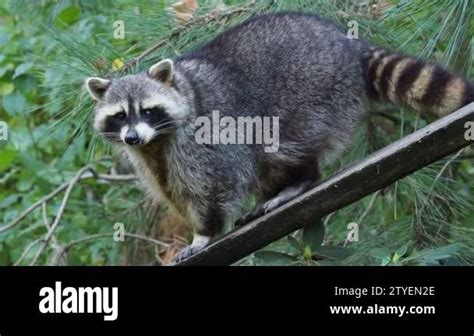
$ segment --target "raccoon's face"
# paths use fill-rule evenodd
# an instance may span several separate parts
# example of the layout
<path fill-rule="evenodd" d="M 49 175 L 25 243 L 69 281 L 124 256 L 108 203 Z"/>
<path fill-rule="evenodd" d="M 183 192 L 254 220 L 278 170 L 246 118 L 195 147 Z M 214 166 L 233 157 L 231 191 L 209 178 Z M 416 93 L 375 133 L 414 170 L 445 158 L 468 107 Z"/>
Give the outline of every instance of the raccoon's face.
<path fill-rule="evenodd" d="M 134 75 L 128 75 L 118 79 L 108 80 L 96 77 L 86 79 L 86 87 L 93 99 L 97 101 L 94 122 L 94 128 L 109 141 L 116 143 L 124 143 L 131 146 L 140 145 L 145 145 L 158 138 L 162 134 L 171 132 L 179 126 L 181 120 L 186 116 L 187 107 L 184 99 L 172 85 L 173 73 L 173 64 L 171 60 L 164 60 L 152 66 L 147 72 Z"/>

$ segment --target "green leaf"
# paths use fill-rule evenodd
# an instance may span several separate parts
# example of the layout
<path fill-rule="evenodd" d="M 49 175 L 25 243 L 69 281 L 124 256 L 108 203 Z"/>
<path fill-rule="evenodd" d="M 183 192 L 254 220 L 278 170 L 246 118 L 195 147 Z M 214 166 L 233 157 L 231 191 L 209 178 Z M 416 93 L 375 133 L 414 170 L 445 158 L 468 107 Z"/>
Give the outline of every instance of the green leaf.
<path fill-rule="evenodd" d="M 267 266 L 287 266 L 292 264 L 297 259 L 294 257 L 280 252 L 272 251 L 260 251 L 255 253 L 255 257 L 259 259 Z"/>
<path fill-rule="evenodd" d="M 461 266 L 460 262 L 459 261 L 456 257 L 451 257 L 447 259 L 444 264 L 446 266 Z"/>
<path fill-rule="evenodd" d="M 14 80 L 14 84 L 17 90 L 26 96 L 28 96 L 28 94 L 32 93 L 36 95 L 38 86 L 35 77 L 31 76 L 20 76 Z"/>
<path fill-rule="evenodd" d="M 31 191 L 34 183 L 34 178 L 31 178 L 32 175 L 28 175 L 30 176 L 21 178 L 16 185 L 18 191 L 20 192 L 24 192 Z"/>
<path fill-rule="evenodd" d="M 75 6 L 69 6 L 62 10 L 57 16 L 55 20 L 55 24 L 56 28 L 63 28 L 68 26 L 78 21 L 79 20 L 81 11 L 79 7 Z"/>
<path fill-rule="evenodd" d="M 13 91 L 15 87 L 13 83 L 9 82 L 0 82 L 0 95 L 3 96 L 9 95 Z"/>
<path fill-rule="evenodd" d="M 397 253 L 395 253 L 392 257 L 392 262 L 394 263 L 398 263 L 400 260 L 401 256 Z"/>
<path fill-rule="evenodd" d="M 388 258 L 389 261 L 391 258 L 391 253 L 388 249 L 384 248 L 376 248 L 370 252 L 371 256 L 377 259 L 384 260 Z"/>
<path fill-rule="evenodd" d="M 313 252 L 317 251 L 321 246 L 323 242 L 325 234 L 325 229 L 323 221 L 317 220 L 315 223 L 305 226 L 303 230 L 303 236 L 302 236 L 304 244 L 310 247 Z"/>
<path fill-rule="evenodd" d="M 12 194 L 3 199 L 0 203 L 0 208 L 7 208 L 16 203 L 20 197 L 20 195 L 16 194 Z"/>
<path fill-rule="evenodd" d="M 403 257 L 407 252 L 408 248 L 408 245 L 404 245 L 398 249 L 395 254 L 399 256 L 399 257 Z"/>
<path fill-rule="evenodd" d="M 321 246 L 315 253 L 315 255 L 332 259 L 338 260 L 342 260 L 347 258 L 353 254 L 353 252 L 351 249 L 339 246 L 331 246 L 327 245 L 325 246 Z"/>
<path fill-rule="evenodd" d="M 26 62 L 21 64 L 17 67 L 16 68 L 12 78 L 14 79 L 19 76 L 27 72 L 33 66 L 33 62 Z"/>
<path fill-rule="evenodd" d="M 308 260 L 312 259 L 313 253 L 310 246 L 308 245 L 307 244 L 304 248 L 303 253 L 303 258 L 307 260 Z"/>
<path fill-rule="evenodd" d="M 9 63 L 4 66 L 0 67 L 0 77 L 2 77 L 9 71 L 13 70 L 14 69 L 14 65 L 13 63 Z"/>
<path fill-rule="evenodd" d="M 460 244 L 457 243 L 453 244 L 434 249 L 424 250 L 420 252 L 420 256 L 421 256 L 426 259 L 437 260 L 446 259 L 454 255 L 460 250 L 461 246 Z"/>
<path fill-rule="evenodd" d="M 447 259 L 455 255 L 461 249 L 461 245 L 457 243 L 452 244 L 438 248 L 432 249 L 426 249 L 412 255 L 404 259 L 403 262 L 406 263 L 410 261 L 415 261 L 424 265 L 439 265 L 439 260 Z"/>
<path fill-rule="evenodd" d="M 4 150 L 0 150 L 0 171 L 11 167 L 12 163 L 13 163 L 17 156 L 17 151 L 9 149 L 2 149 Z"/>
<path fill-rule="evenodd" d="M 3 106 L 6 112 L 13 116 L 21 114 L 24 111 L 26 107 L 26 100 L 24 96 L 20 93 L 18 92 L 13 92 L 3 97 Z"/>
<path fill-rule="evenodd" d="M 7 32 L 4 32 L 0 33 L 0 47 L 2 47 L 6 46 L 9 41 L 9 34 Z"/>
<path fill-rule="evenodd" d="M 381 266 L 386 266 L 391 262 L 391 258 L 390 257 L 386 257 L 382 259 Z"/>
<path fill-rule="evenodd" d="M 292 248 L 301 253 L 302 251 L 302 247 L 298 240 L 292 236 L 290 234 L 287 238 L 288 242 Z"/>
<path fill-rule="evenodd" d="M 10 264 L 9 251 L 8 245 L 5 244 L 7 243 L 0 242 L 0 266 L 5 266 Z"/>

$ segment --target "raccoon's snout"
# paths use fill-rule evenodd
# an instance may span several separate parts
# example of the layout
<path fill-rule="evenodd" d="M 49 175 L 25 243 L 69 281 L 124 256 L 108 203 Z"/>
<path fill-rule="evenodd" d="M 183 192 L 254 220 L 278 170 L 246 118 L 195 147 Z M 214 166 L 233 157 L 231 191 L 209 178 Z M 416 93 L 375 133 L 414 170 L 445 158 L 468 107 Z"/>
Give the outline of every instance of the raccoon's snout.
<path fill-rule="evenodd" d="M 132 128 L 126 134 L 124 138 L 124 142 L 129 145 L 136 145 L 140 144 L 141 141 L 137 131 L 136 130 Z"/>
<path fill-rule="evenodd" d="M 121 131 L 121 137 L 124 143 L 131 146 L 140 145 L 146 145 L 155 138 L 156 133 L 154 129 L 144 122 L 140 122 L 135 125 L 128 126 L 128 125 L 124 126 Z"/>

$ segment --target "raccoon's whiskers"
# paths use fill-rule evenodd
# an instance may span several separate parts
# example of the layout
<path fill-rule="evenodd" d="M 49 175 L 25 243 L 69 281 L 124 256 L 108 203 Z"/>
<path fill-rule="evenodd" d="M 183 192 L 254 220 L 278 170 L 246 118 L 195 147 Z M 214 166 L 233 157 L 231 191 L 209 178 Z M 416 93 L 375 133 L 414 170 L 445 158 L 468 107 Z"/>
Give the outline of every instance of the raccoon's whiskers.
<path fill-rule="evenodd" d="M 171 120 L 166 122 L 153 124 L 151 127 L 154 128 L 161 127 L 172 124 L 178 124 L 176 120 Z"/>
<path fill-rule="evenodd" d="M 115 132 L 100 132 L 101 135 L 110 141 L 117 142 L 122 142 L 122 140 L 120 136 Z"/>
<path fill-rule="evenodd" d="M 158 130 L 155 135 L 156 136 L 157 136 L 169 133 L 168 130 L 169 132 L 172 128 L 173 127 L 169 127 L 167 128 Z"/>

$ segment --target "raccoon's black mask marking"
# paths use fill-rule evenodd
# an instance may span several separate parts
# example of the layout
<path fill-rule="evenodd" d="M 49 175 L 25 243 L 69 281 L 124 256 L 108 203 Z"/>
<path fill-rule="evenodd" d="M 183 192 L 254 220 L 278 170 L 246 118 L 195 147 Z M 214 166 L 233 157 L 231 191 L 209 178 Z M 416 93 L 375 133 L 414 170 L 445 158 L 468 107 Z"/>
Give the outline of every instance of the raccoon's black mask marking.
<path fill-rule="evenodd" d="M 162 107 L 156 106 L 154 107 L 140 110 L 140 114 L 141 118 L 145 121 L 153 128 L 158 131 L 165 128 L 171 127 L 170 125 L 172 121 L 171 117 L 170 117 Z"/>

